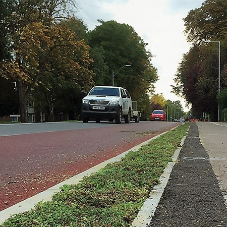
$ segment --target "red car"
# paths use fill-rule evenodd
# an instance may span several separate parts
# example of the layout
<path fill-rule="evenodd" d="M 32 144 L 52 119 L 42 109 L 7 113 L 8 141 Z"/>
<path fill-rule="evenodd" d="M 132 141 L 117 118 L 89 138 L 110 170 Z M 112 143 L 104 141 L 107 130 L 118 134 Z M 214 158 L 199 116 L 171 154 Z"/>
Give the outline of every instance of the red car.
<path fill-rule="evenodd" d="M 162 110 L 154 110 L 151 115 L 150 118 L 151 121 L 159 120 L 160 121 L 165 121 L 166 119 L 166 115 L 164 111 Z"/>

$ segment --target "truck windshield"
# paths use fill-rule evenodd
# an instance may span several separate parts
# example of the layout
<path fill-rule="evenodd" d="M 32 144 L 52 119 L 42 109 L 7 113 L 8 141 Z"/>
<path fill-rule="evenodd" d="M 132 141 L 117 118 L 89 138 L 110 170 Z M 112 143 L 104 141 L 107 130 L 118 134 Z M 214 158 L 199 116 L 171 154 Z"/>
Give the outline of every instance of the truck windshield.
<path fill-rule="evenodd" d="M 119 96 L 117 97 L 121 96 L 119 94 L 119 89 L 117 88 L 110 88 L 98 87 L 94 87 L 90 92 L 89 94 L 91 95 L 95 95 L 108 96 Z"/>

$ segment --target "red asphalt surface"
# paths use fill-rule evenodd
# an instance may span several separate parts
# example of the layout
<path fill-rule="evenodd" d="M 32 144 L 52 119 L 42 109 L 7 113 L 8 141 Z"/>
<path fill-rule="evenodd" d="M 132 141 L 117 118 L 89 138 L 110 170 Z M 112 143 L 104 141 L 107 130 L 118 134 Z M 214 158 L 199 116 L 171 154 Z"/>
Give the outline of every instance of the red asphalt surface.
<path fill-rule="evenodd" d="M 166 122 L 150 122 L 145 122 L 115 125 L 108 127 L 70 130 L 66 131 L 49 132 L 8 136 L 0 136 L 0 211 L 43 191 L 63 181 L 88 169 L 104 161 L 116 156 L 145 141 L 153 137 L 178 125 L 178 123 Z"/>

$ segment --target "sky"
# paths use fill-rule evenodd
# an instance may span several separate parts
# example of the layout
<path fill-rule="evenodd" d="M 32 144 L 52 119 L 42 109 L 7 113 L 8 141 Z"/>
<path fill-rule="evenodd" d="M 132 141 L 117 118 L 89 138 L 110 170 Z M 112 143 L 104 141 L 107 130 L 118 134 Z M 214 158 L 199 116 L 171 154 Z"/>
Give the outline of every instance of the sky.
<path fill-rule="evenodd" d="M 185 101 L 171 92 L 171 85 L 175 85 L 173 80 L 180 62 L 181 62 L 183 55 L 189 51 L 190 45 L 187 41 L 184 32 L 184 24 L 183 20 L 188 14 L 190 10 L 201 7 L 204 0 L 76 0 L 78 8 L 76 15 L 79 18 L 86 24 L 89 30 L 92 30 L 101 24 L 96 20 L 100 19 L 104 21 L 114 20 L 120 23 L 124 23 L 132 26 L 139 36 L 143 39 L 145 43 L 148 43 L 147 48 L 153 56 L 151 63 L 157 70 L 159 79 L 155 86 L 155 93 L 159 94 L 163 94 L 164 98 L 173 101 L 180 100 L 185 111 L 189 110 L 185 105 Z"/>

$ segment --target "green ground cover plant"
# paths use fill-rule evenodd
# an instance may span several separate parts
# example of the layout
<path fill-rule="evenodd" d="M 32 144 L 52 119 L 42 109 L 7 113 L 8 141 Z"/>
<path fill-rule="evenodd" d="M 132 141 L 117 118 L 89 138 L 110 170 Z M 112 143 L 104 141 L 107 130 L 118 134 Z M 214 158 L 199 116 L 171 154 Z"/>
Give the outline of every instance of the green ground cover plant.
<path fill-rule="evenodd" d="M 46 226 L 61 227 L 65 226 L 92 227 L 126 227 L 130 226 L 153 187 L 159 183 L 159 178 L 167 164 L 172 160 L 172 156 L 177 147 L 180 146 L 181 139 L 186 135 L 189 127 L 189 123 L 185 123 L 153 140 L 146 145 L 142 146 L 137 152 L 130 151 L 121 161 L 109 164 L 104 168 L 88 177 L 84 177 L 82 181 L 76 185 L 66 185 L 61 188 L 61 191 L 53 196 L 52 201 L 46 202 L 39 202 L 33 210 L 15 215 L 4 222 L 2 226 L 7 227 L 25 227 L 29 226 L 40 227 Z"/>

